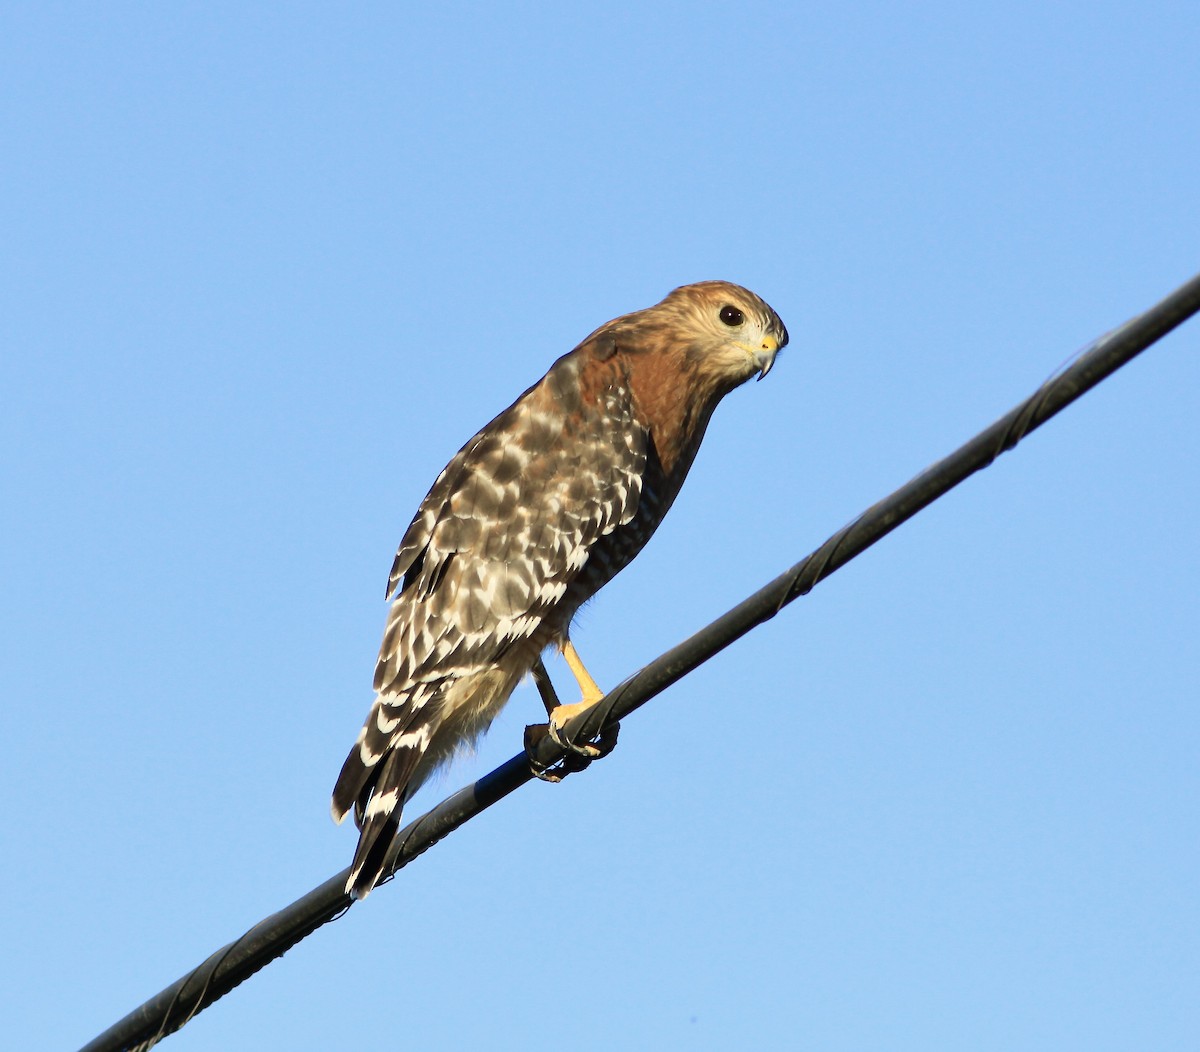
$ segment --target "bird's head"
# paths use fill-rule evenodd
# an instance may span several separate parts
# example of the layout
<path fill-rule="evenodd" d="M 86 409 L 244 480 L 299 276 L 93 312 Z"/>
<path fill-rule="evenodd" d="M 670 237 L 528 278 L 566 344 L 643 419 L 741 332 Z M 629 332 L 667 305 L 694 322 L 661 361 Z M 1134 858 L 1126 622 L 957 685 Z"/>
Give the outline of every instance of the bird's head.
<path fill-rule="evenodd" d="M 614 319 L 594 331 L 573 352 L 602 362 L 621 354 L 639 378 L 636 385 L 643 400 L 685 403 L 709 412 L 724 395 L 757 374 L 760 380 L 770 371 L 780 350 L 788 344 L 788 333 L 780 317 L 763 299 L 744 287 L 726 281 L 706 281 L 676 288 L 656 305 Z"/>
<path fill-rule="evenodd" d="M 767 303 L 749 289 L 724 281 L 707 281 L 676 288 L 659 304 L 640 314 L 643 320 L 669 334 L 673 352 L 683 354 L 689 367 L 695 370 L 697 378 L 723 393 L 743 383 L 756 374 L 760 380 L 770 371 L 778 353 L 788 342 L 788 333 L 781 319 Z"/>

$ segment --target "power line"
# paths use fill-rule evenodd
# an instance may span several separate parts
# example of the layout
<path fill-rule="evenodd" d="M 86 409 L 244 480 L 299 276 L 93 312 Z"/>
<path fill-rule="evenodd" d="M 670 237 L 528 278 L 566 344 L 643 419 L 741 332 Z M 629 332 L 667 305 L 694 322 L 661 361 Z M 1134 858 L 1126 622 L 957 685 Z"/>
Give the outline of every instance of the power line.
<path fill-rule="evenodd" d="M 945 493 L 1013 447 L 1028 434 L 1200 310 L 1200 274 L 1148 310 L 1102 338 L 1002 418 L 855 519 L 806 558 L 690 638 L 658 657 L 608 693 L 600 703 L 567 724 L 567 733 L 576 741 L 590 740 L 763 622 Z M 348 868 L 285 908 L 263 920 L 87 1044 L 81 1052 L 119 1052 L 147 1049 L 324 924 L 340 916 L 352 903 L 344 891 Z M 388 879 L 455 829 L 532 778 L 529 757 L 521 753 L 404 827 L 393 842 L 384 869 Z M 565 759 L 562 750 L 544 737 L 533 751 L 536 762 L 549 767 Z"/>

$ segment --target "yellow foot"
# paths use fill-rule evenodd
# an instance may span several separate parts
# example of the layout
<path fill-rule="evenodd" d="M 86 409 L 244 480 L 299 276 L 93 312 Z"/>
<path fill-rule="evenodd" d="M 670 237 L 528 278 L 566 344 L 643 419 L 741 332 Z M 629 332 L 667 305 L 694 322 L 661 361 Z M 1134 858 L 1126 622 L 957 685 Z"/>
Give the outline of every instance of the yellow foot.
<path fill-rule="evenodd" d="M 589 760 L 601 756 L 599 746 L 587 742 L 575 744 L 565 733 L 567 723 L 576 716 L 585 712 L 592 707 L 593 702 L 585 700 L 577 703 L 560 705 L 549 713 L 548 733 L 550 737 L 560 748 Z"/>
<path fill-rule="evenodd" d="M 608 755 L 618 742 L 619 724 L 603 730 L 596 742 L 575 743 L 565 734 L 565 727 L 570 720 L 591 708 L 603 698 L 603 693 L 587 671 L 569 640 L 563 644 L 562 652 L 581 689 L 582 701 L 567 706 L 560 703 L 544 666 L 539 657 L 532 670 L 534 679 L 547 711 L 548 723 L 528 726 L 525 733 L 525 745 L 534 775 L 543 780 L 554 782 L 560 781 L 566 774 L 585 769 L 593 759 Z M 547 768 L 538 763 L 536 756 L 538 745 L 547 736 L 567 754 L 559 766 Z"/>
<path fill-rule="evenodd" d="M 591 709 L 595 702 L 582 701 L 571 705 L 560 705 L 549 714 L 547 732 L 552 741 L 569 754 L 567 759 L 581 765 L 580 770 L 595 759 L 607 756 L 616 746 L 620 728 L 618 723 L 601 731 L 599 738 L 594 742 L 575 742 L 566 734 L 566 725 L 576 716 Z"/>

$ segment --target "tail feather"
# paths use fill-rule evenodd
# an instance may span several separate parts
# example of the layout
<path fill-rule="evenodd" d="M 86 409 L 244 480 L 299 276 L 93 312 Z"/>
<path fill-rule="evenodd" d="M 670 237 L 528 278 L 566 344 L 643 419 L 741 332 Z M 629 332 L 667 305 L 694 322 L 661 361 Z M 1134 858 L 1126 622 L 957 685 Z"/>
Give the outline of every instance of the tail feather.
<path fill-rule="evenodd" d="M 362 759 L 361 734 L 348 755 L 341 769 L 332 794 L 331 807 L 332 817 L 337 824 L 341 824 L 352 809 L 357 808 L 356 820 L 361 829 L 362 821 L 360 799 L 365 799 L 370 793 L 370 789 L 381 770 L 377 764 L 368 764 Z"/>
<path fill-rule="evenodd" d="M 364 725 L 341 770 L 332 795 L 331 809 L 334 820 L 340 824 L 352 810 L 361 833 L 346 890 L 356 898 L 365 898 L 382 874 L 386 855 L 399 825 L 404 804 L 428 774 L 429 763 L 422 763 L 441 724 L 442 701 L 438 683 L 417 685 L 401 694 L 378 695 Z"/>
<path fill-rule="evenodd" d="M 400 811 L 391 814 L 369 818 L 363 828 L 345 890 L 353 899 L 364 900 L 376 884 L 382 874 L 388 850 L 399 827 Z"/>
<path fill-rule="evenodd" d="M 382 874 L 388 850 L 398 830 L 411 779 L 425 750 L 424 739 L 395 745 L 376 768 L 369 771 L 359 795 L 352 801 L 361 832 L 345 890 L 356 899 L 364 899 L 374 887 Z M 338 797 L 335 789 L 335 818 L 338 805 Z M 350 758 L 358 758 L 356 749 Z"/>
<path fill-rule="evenodd" d="M 413 767 L 426 747 L 439 710 L 435 693 L 428 685 L 418 684 L 419 688 L 398 694 L 381 694 L 377 696 L 339 775 L 332 796 L 331 809 L 334 820 L 340 825 L 353 806 L 358 827 L 362 828 L 366 804 L 380 776 L 379 771 L 393 750 L 403 751 L 415 746 L 419 753 L 413 761 Z"/>

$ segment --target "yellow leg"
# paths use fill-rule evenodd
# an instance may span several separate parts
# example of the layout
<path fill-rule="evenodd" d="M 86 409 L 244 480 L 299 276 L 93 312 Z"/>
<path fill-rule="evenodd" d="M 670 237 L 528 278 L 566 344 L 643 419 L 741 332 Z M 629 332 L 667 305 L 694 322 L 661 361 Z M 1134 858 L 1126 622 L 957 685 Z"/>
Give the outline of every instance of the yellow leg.
<path fill-rule="evenodd" d="M 569 638 L 563 643 L 562 654 L 581 689 L 582 699 L 579 706 L 588 707 L 598 701 L 605 695 L 587 671 Z"/>
<path fill-rule="evenodd" d="M 617 733 L 619 728 L 615 726 L 601 735 L 599 745 L 571 742 L 562 732 L 568 722 L 576 716 L 592 707 L 604 697 L 604 693 L 586 670 L 576 650 L 568 639 L 563 643 L 562 653 L 581 690 L 582 698 L 576 703 L 558 706 L 549 711 L 548 733 L 555 742 L 577 756 L 590 759 L 605 755 L 615 746 Z M 547 700 L 544 692 L 542 700 Z"/>

